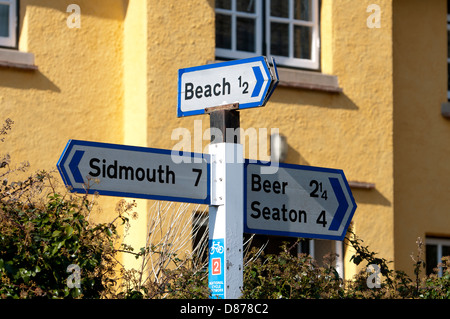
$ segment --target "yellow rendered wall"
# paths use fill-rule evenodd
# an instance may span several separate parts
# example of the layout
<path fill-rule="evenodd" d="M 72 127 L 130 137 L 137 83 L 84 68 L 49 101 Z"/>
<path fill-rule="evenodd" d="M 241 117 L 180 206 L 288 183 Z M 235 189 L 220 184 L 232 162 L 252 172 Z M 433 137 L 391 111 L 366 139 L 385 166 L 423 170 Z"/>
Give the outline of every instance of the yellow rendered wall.
<path fill-rule="evenodd" d="M 379 256 L 390 261 L 394 260 L 393 223 L 394 218 L 393 141 L 393 79 L 392 1 L 376 1 L 380 9 L 380 28 L 369 28 L 368 20 L 373 12 L 367 12 L 367 9 L 374 1 L 333 1 L 332 72 L 338 76 L 343 92 L 335 102 L 329 115 L 316 119 L 328 128 L 327 134 L 335 137 L 327 138 L 325 149 L 332 147 L 332 152 L 327 151 L 325 157 L 331 161 L 329 165 L 336 160 L 335 166 L 343 169 L 348 180 L 375 183 L 375 190 L 351 189 L 358 205 L 353 221 L 353 230 L 371 250 L 377 252 Z M 347 279 L 352 275 L 353 263 L 346 262 L 345 266 Z M 347 262 L 351 255 L 351 250 L 346 257 Z M 397 266 L 393 262 L 392 267 Z"/>
<path fill-rule="evenodd" d="M 193 136 L 195 120 L 201 137 L 204 130 L 209 127 L 209 116 L 181 118 L 177 118 L 177 89 L 178 69 L 207 63 L 214 60 L 215 35 L 214 26 L 214 5 L 212 1 L 199 0 L 193 1 L 129 0 L 125 22 L 124 75 L 125 101 L 124 108 L 125 144 L 130 145 L 149 146 L 147 147 L 170 149 L 184 139 L 176 134 L 172 140 L 172 132 L 178 128 L 186 128 Z M 131 227 L 126 240 L 127 243 L 138 249 L 144 246 L 147 235 L 147 226 L 153 222 L 155 207 L 155 201 L 137 200 L 138 220 L 131 220 Z M 185 150 L 202 152 L 204 147 L 202 142 L 194 149 L 193 138 Z M 139 266 L 134 257 L 124 257 L 127 265 Z M 187 210 L 186 219 L 190 218 L 191 210 Z M 187 221 L 183 227 L 191 227 Z M 154 238 L 159 240 L 159 234 Z M 166 232 L 163 228 L 162 235 Z"/>
<path fill-rule="evenodd" d="M 404 269 L 413 274 L 413 262 L 410 255 L 416 252 L 416 238 L 421 237 L 425 242 L 425 235 L 450 237 L 450 177 L 449 159 L 450 155 L 450 121 L 441 116 L 441 104 L 447 101 L 447 50 L 446 1 L 442 0 L 427 1 L 413 0 L 395 0 L 394 5 L 394 132 L 395 212 L 395 257 L 399 269 Z"/>
<path fill-rule="evenodd" d="M 25 71 L 13 68 L 0 68 L 0 98 L 2 119 L 9 117 L 15 121 L 14 127 L 2 149 L 10 153 L 14 162 L 29 160 L 31 165 L 30 172 L 37 170 L 56 170 L 56 164 L 69 139 L 79 139 L 106 142 L 121 143 L 123 139 L 123 60 L 123 23 L 125 8 L 122 0 L 102 0 L 96 1 L 82 0 L 75 2 L 81 7 L 81 28 L 68 28 L 67 19 L 71 13 L 66 13 L 67 7 L 74 1 L 22 0 L 20 4 L 20 35 L 19 50 L 34 53 L 38 71 Z M 103 212 L 114 212 L 114 206 L 117 199 L 101 199 Z M 104 214 L 99 216 L 99 220 L 109 220 Z M 56 171 L 55 176 L 60 177 Z"/>
<path fill-rule="evenodd" d="M 210 61 L 214 61 L 215 56 L 214 1 L 202 0 L 180 1 L 148 0 L 148 53 L 149 61 L 147 69 L 148 75 L 148 144 L 153 147 L 170 148 L 179 142 L 178 137 L 173 141 L 171 137 L 173 130 L 180 127 L 189 129 L 194 134 L 194 121 L 202 121 L 200 126 L 204 129 L 209 128 L 209 115 L 177 118 L 177 91 L 178 69 L 206 64 Z M 196 151 L 202 152 L 199 146 Z"/>
<path fill-rule="evenodd" d="M 148 50 L 147 31 L 148 5 L 146 0 L 135 1 L 127 1 L 126 6 L 126 14 L 124 18 L 123 49 L 123 87 L 124 91 L 123 118 L 123 144 L 144 147 L 148 147 L 147 136 L 147 116 L 148 112 L 147 97 L 148 91 L 147 78 Z M 130 218 L 130 230 L 124 234 L 124 242 L 128 245 L 132 246 L 136 251 L 145 246 L 145 242 L 147 230 L 147 219 L 148 201 L 140 199 L 126 199 L 130 201 L 134 200 L 136 204 L 134 211 L 137 218 Z M 128 267 L 139 267 L 140 263 L 135 257 L 129 254 L 123 254 L 123 263 Z"/>

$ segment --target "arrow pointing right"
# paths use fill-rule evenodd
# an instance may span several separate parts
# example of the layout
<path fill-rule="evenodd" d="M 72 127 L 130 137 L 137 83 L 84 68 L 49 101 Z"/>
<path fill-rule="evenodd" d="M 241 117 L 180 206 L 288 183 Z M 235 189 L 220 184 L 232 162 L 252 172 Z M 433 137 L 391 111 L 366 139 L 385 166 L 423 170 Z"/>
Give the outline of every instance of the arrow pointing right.
<path fill-rule="evenodd" d="M 264 79 L 261 71 L 259 66 L 252 67 L 256 80 L 257 81 L 253 91 L 251 97 L 255 97 L 259 96 L 262 87 L 264 82 Z"/>
<path fill-rule="evenodd" d="M 347 201 L 341 186 L 338 178 L 329 178 L 331 184 L 334 192 L 338 201 L 339 205 L 336 211 L 330 226 L 329 230 L 333 231 L 337 231 L 340 228 L 342 221 L 349 206 L 349 204 Z"/>

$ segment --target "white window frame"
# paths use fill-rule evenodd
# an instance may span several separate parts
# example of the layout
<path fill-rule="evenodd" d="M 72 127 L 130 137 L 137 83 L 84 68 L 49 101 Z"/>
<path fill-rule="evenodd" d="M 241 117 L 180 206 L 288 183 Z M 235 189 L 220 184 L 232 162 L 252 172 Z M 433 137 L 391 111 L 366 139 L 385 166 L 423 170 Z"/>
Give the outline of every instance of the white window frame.
<path fill-rule="evenodd" d="M 426 238 L 426 245 L 436 245 L 437 247 L 437 258 L 438 266 L 441 262 L 442 264 L 442 257 L 444 257 L 442 254 L 442 246 L 450 246 L 450 239 L 442 238 Z M 442 267 L 439 267 L 439 271 L 438 274 L 440 278 L 442 275 Z"/>
<path fill-rule="evenodd" d="M 237 11 L 236 0 L 231 0 L 231 10 L 216 8 L 215 13 L 231 16 L 231 28 L 231 49 L 216 48 L 216 56 L 220 57 L 238 59 L 253 57 L 256 55 L 262 55 L 262 12 L 263 10 L 262 5 L 262 1 L 258 0 L 254 1 L 255 9 L 255 13 L 249 13 Z M 256 48 L 255 52 L 250 52 L 237 50 L 237 41 L 236 37 L 237 19 L 239 17 L 255 19 L 255 48 Z"/>
<path fill-rule="evenodd" d="M 274 57 L 277 62 L 277 64 L 287 66 L 311 69 L 319 69 L 319 63 L 320 40 L 319 33 L 319 9 L 318 0 L 311 0 L 311 9 L 312 21 L 303 21 L 294 19 L 294 13 L 292 9 L 294 7 L 293 0 L 289 0 L 289 18 L 274 17 L 270 16 L 270 0 L 266 0 L 266 32 L 267 54 L 270 57 Z M 270 50 L 271 36 L 270 28 L 271 22 L 278 22 L 289 25 L 289 57 L 272 55 Z M 312 27 L 311 52 L 311 59 L 302 59 L 294 57 L 294 45 L 293 40 L 294 26 L 303 26 Z"/>
<path fill-rule="evenodd" d="M 291 67 L 317 70 L 320 66 L 320 42 L 319 19 L 319 0 L 311 0 L 311 7 L 312 21 L 295 20 L 293 10 L 289 10 L 290 17 L 286 18 L 270 17 L 270 0 L 265 1 L 266 8 L 263 11 L 262 0 L 257 0 L 254 2 L 255 8 L 255 13 L 238 12 L 236 9 L 236 0 L 231 0 L 232 5 L 231 10 L 216 8 L 215 13 L 232 16 L 231 44 L 231 49 L 216 48 L 215 52 L 217 58 L 241 59 L 263 54 L 263 45 L 262 41 L 263 35 L 263 27 L 265 27 L 265 38 L 266 42 L 265 55 L 269 58 L 274 57 L 278 65 Z M 236 17 L 254 18 L 256 22 L 255 23 L 256 28 L 255 32 L 256 42 L 255 41 L 256 48 L 255 52 L 250 52 L 240 51 L 236 49 Z M 270 51 L 270 22 L 281 22 L 289 25 L 289 57 L 272 55 Z M 306 59 L 294 58 L 294 45 L 292 42 L 293 38 L 292 36 L 295 25 L 300 25 L 312 27 L 311 52 L 311 59 Z M 289 0 L 289 6 L 293 9 L 293 0 Z"/>
<path fill-rule="evenodd" d="M 9 31 L 10 33 L 8 37 L 1 37 L 0 35 L 0 46 L 3 47 L 14 48 L 16 47 L 17 37 L 17 0 L 0 0 L 0 4 L 7 5 L 9 5 Z"/>

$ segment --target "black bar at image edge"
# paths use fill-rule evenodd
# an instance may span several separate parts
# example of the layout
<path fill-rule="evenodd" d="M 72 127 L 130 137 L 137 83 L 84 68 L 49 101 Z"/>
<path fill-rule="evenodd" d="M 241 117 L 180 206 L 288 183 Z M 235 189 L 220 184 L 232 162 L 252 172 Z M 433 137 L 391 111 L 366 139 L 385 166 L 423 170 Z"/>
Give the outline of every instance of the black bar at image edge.
<path fill-rule="evenodd" d="M 439 310 L 447 310 L 450 305 L 449 300 L 425 300 L 409 299 L 395 300 L 387 299 L 377 300 L 345 299 L 341 300 L 335 299 L 262 300 L 190 300 L 186 299 L 166 300 L 57 300 L 34 299 L 30 300 L 0 300 L 0 306 L 4 311 L 11 310 L 16 315 L 21 315 L 42 313 L 50 317 L 54 315 L 59 317 L 66 312 L 76 315 L 99 314 L 103 316 L 124 314 L 140 316 L 137 311 L 147 317 L 168 319 L 183 318 L 295 318 L 307 316 L 323 316 L 341 314 L 363 316 L 369 314 L 386 314 L 398 310 L 402 312 L 402 316 L 408 314 L 415 314 L 419 311 L 429 311 L 433 308 L 433 313 Z"/>

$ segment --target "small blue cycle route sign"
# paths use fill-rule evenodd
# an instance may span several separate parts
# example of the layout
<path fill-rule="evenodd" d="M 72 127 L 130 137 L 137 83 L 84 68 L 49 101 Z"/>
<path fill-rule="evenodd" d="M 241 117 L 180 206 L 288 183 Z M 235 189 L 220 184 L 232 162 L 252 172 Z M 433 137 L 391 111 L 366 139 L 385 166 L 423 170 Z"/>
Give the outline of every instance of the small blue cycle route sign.
<path fill-rule="evenodd" d="M 224 246 L 224 239 L 209 239 L 209 275 L 208 277 L 209 287 L 212 293 L 212 299 L 223 299 L 225 291 L 224 265 L 225 250 Z"/>

